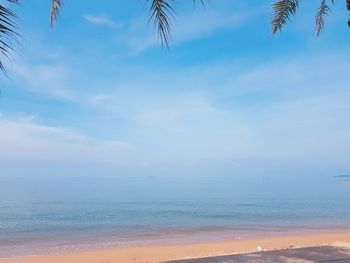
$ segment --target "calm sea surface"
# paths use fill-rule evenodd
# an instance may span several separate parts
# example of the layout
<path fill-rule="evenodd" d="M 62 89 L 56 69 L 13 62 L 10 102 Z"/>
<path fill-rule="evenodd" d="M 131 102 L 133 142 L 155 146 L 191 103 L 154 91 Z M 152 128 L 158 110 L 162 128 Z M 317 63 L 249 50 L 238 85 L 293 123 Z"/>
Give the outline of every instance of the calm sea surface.
<path fill-rule="evenodd" d="M 282 175 L 278 177 L 240 178 L 162 178 L 158 177 L 132 178 L 0 178 L 0 257 L 8 257 L 32 254 L 49 253 L 72 250 L 162 242 L 186 242 L 201 240 L 229 238 L 245 238 L 253 235 L 276 234 L 303 231 L 316 231 L 328 229 L 347 229 L 350 225 L 350 184 L 338 181 L 334 178 L 284 178 Z"/>

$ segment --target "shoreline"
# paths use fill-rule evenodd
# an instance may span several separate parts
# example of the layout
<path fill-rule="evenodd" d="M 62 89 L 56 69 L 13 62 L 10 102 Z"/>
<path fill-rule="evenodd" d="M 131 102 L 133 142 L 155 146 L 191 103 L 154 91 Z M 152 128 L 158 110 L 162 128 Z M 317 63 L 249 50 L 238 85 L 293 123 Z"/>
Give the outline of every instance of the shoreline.
<path fill-rule="evenodd" d="M 201 258 L 206 257 L 239 254 L 256 252 L 257 245 L 263 247 L 266 251 L 307 247 L 312 247 L 328 245 L 343 246 L 350 246 L 350 231 L 334 231 L 336 232 L 310 233 L 293 235 L 277 236 L 260 236 L 244 239 L 239 239 L 216 241 L 174 244 L 152 245 L 146 245 L 116 248 L 107 248 L 79 251 L 55 254 L 47 255 L 27 256 L 12 258 L 0 258 L 0 263 L 63 263 L 67 262 L 82 263 L 121 262 L 125 263 L 162 262 L 180 259 Z"/>
<path fill-rule="evenodd" d="M 183 229 L 152 232 L 142 232 L 136 235 L 128 235 L 128 236 L 110 233 L 95 233 L 95 235 L 88 234 L 84 236 L 74 233 L 63 236 L 57 236 L 53 239 L 40 239 L 39 236 L 31 241 L 29 239 L 24 243 L 20 240 L 9 242 L 11 243 L 0 242 L 0 259 L 8 258 L 6 259 L 34 256 L 42 256 L 46 255 L 74 253 L 97 250 L 129 248 L 130 247 L 149 247 L 169 245 L 178 245 L 208 243 L 214 243 L 226 241 L 253 239 L 259 237 L 260 239 L 273 237 L 276 238 L 286 236 L 292 236 L 335 233 L 350 233 L 350 226 L 342 226 L 306 227 L 300 228 L 284 227 L 264 228 L 254 227 L 249 229 L 245 227 L 234 228 L 216 227 L 192 229 Z"/>

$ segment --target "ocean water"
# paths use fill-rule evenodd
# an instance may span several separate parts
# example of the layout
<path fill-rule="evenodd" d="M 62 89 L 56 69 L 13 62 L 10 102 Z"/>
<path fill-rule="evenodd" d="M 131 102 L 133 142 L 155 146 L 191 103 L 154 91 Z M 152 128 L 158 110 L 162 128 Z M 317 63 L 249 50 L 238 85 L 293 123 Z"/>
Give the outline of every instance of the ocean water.
<path fill-rule="evenodd" d="M 93 178 L 0 178 L 0 257 L 8 257 L 104 247 L 126 246 L 153 243 L 202 241 L 212 239 L 239 239 L 257 235 L 273 235 L 294 232 L 336 230 L 347 230 L 350 226 L 350 184 L 336 180 L 334 177 L 286 177 L 282 175 L 273 177 L 266 176 L 256 177 L 180 177 L 176 178 L 158 177 L 110 178 L 99 177 Z"/>

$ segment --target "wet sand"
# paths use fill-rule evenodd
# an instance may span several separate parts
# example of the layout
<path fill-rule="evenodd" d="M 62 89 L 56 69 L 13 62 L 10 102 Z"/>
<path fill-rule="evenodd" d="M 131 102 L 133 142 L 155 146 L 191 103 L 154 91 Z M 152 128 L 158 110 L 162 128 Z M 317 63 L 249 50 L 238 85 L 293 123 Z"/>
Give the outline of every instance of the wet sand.
<path fill-rule="evenodd" d="M 331 246 L 335 246 L 350 247 L 350 232 L 345 231 L 341 233 L 303 234 L 298 235 L 271 237 L 258 237 L 240 240 L 228 240 L 216 242 L 168 245 L 159 245 L 104 249 L 87 251 L 75 252 L 51 255 L 31 256 L 6 259 L 0 259 L 0 263 L 103 263 L 112 263 L 116 262 L 130 263 L 163 262 L 175 260 L 211 257 L 256 252 L 257 246 L 261 246 L 266 251 L 285 249 L 293 249 L 306 247 Z"/>

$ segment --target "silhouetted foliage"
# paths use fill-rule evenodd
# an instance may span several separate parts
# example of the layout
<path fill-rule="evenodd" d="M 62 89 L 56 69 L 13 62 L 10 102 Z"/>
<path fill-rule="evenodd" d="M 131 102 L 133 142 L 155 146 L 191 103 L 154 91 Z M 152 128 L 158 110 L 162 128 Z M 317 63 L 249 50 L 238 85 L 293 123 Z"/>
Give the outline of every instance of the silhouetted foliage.
<path fill-rule="evenodd" d="M 0 0 L 0 51 L 3 56 L 0 60 L 0 70 L 5 73 L 5 67 L 3 63 L 3 58 L 11 58 L 11 53 L 14 49 L 13 46 L 13 42 L 17 42 L 19 36 L 17 25 L 17 16 L 12 10 L 12 5 L 18 5 L 20 0 Z M 162 46 L 168 47 L 171 36 L 171 20 L 174 15 L 174 7 L 176 3 L 176 0 L 145 0 L 147 5 L 149 3 L 149 20 L 156 28 Z M 275 34 L 283 29 L 290 19 L 296 14 L 300 0 L 277 0 L 271 5 L 274 13 L 271 23 L 272 27 L 272 33 Z M 334 5 L 334 0 L 320 0 L 320 5 L 315 16 L 316 26 L 316 35 L 318 36 L 324 28 L 325 24 L 325 17 L 331 12 L 330 4 Z M 51 6 L 49 19 L 51 27 L 57 19 L 63 6 L 64 0 L 51 0 Z M 205 0 L 191 0 L 195 6 L 198 1 L 205 6 Z M 346 0 L 346 7 L 350 12 L 350 0 Z M 348 22 L 350 28 L 350 19 Z"/>

